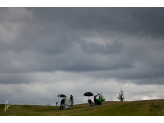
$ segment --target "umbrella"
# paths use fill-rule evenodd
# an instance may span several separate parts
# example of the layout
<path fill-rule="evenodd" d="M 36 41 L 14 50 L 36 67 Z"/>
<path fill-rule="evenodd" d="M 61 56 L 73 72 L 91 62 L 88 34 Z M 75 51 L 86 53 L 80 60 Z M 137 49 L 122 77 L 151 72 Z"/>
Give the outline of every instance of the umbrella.
<path fill-rule="evenodd" d="M 84 93 L 84 96 L 91 96 L 95 95 L 91 92 L 88 92 Z"/>
<path fill-rule="evenodd" d="M 63 94 L 59 94 L 58 97 L 64 98 L 68 98 Z"/>
<path fill-rule="evenodd" d="M 58 97 L 63 98 L 67 98 L 66 95 L 63 94 L 59 94 Z M 57 106 L 59 102 L 60 101 L 56 102 L 56 106 Z"/>
<path fill-rule="evenodd" d="M 93 93 L 94 96 L 99 95 L 101 94 L 98 93 Z"/>
<path fill-rule="evenodd" d="M 89 100 L 89 97 L 95 95 L 91 92 L 87 92 L 83 94 L 85 95 L 83 96 L 88 96 L 88 98 Z"/>

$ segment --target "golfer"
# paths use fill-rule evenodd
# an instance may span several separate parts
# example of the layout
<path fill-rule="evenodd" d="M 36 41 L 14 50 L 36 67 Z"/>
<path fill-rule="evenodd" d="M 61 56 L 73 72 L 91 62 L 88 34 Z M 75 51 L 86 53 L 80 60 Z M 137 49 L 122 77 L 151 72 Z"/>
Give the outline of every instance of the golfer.
<path fill-rule="evenodd" d="M 72 110 L 73 108 L 73 97 L 74 96 L 70 95 L 71 104 Z"/>
<path fill-rule="evenodd" d="M 101 105 L 101 97 L 99 95 L 98 101 L 98 105 Z"/>
<path fill-rule="evenodd" d="M 95 94 L 94 99 L 95 106 L 97 106 L 98 101 L 96 97 L 98 96 L 96 95 Z"/>
<path fill-rule="evenodd" d="M 63 106 L 65 103 L 65 99 L 62 99 L 60 105 L 60 109 L 63 109 L 64 106 Z"/>

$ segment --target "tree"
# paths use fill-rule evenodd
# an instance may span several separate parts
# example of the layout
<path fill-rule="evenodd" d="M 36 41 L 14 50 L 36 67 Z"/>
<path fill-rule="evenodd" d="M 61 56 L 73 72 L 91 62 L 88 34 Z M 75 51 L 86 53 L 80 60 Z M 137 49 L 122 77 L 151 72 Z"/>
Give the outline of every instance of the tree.
<path fill-rule="evenodd" d="M 105 101 L 105 98 L 102 94 L 101 92 L 100 97 L 102 102 Z"/>
<path fill-rule="evenodd" d="M 124 101 L 125 97 L 124 99 L 124 93 L 121 88 L 121 94 L 120 92 L 118 97 L 117 97 L 120 101 Z"/>

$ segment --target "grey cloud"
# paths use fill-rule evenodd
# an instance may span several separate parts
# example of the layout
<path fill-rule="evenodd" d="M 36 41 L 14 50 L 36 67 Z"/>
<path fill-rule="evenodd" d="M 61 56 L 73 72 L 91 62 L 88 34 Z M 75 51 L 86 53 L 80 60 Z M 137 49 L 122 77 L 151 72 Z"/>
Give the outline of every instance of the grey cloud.
<path fill-rule="evenodd" d="M 163 7 L 159 7 L 157 8 L 134 8 L 131 13 L 134 18 L 135 19 L 139 21 L 141 25 L 139 25 L 143 28 L 141 28 L 142 30 L 140 31 L 143 31 L 151 33 L 153 35 L 158 36 L 162 36 L 163 38 L 162 33 L 164 33 L 163 27 L 164 25 L 163 26 L 164 16 L 164 9 Z"/>
<path fill-rule="evenodd" d="M 114 70 L 110 71 L 110 70 L 105 71 L 101 71 L 87 72 L 86 75 L 91 76 L 99 80 L 104 80 L 112 78 L 113 79 L 119 79 L 120 81 L 120 83 L 124 83 L 125 84 L 128 80 L 130 83 L 134 83 L 140 85 L 148 84 L 157 85 L 163 85 L 164 83 L 163 84 L 164 76 L 163 78 L 164 71 L 162 70 L 155 70 L 152 68 L 147 69 L 143 67 L 143 70 L 142 68 L 138 69 L 137 68 L 135 69 L 136 68 L 130 69 L 124 69 Z"/>
<path fill-rule="evenodd" d="M 95 54 L 99 53 L 102 54 L 107 54 L 120 53 L 121 51 L 121 47 L 122 49 L 123 44 L 117 41 L 114 42 L 110 43 L 112 44 L 104 44 L 106 45 L 100 44 L 100 45 L 96 43 L 92 42 L 87 43 L 83 42 L 82 41 L 81 48 L 83 51 L 84 52 L 86 52 L 90 54 L 90 53 Z"/>
<path fill-rule="evenodd" d="M 52 98 L 61 92 L 68 93 L 80 93 L 76 95 L 80 103 L 83 102 L 78 96 L 84 92 L 82 91 L 95 91 L 102 87 L 102 89 L 110 98 L 107 99 L 115 99 L 115 95 L 109 96 L 110 94 L 116 94 L 118 86 L 129 84 L 128 87 L 131 88 L 130 84 L 134 83 L 134 88 L 149 85 L 163 87 L 163 82 L 164 74 L 163 67 L 164 55 L 163 45 L 164 47 L 163 37 L 164 27 L 163 23 L 164 19 L 163 8 L 0 8 L 0 61 L 0 82 L 2 86 L 1 89 L 10 87 L 15 89 L 15 92 L 11 91 L 14 95 L 25 91 L 28 93 L 22 93 L 22 97 L 27 94 L 31 94 L 28 88 L 33 88 L 33 93 L 37 94 L 22 100 L 27 103 L 29 99 L 36 103 L 40 102 L 44 103 L 48 100 L 53 102 Z M 0 96 L 4 99 L 11 95 L 3 90 Z M 52 73 L 58 71 L 66 73 L 60 75 Z M 46 76 L 47 74 L 55 76 L 50 80 Z M 22 84 L 26 84 L 22 86 L 24 90 L 19 89 L 16 87 Z M 12 100 L 16 101 L 21 98 L 14 96 Z M 40 95 L 40 87 L 44 90 L 43 95 Z M 111 79 L 115 79 L 114 85 L 111 85 Z M 72 90 L 66 89 L 66 86 L 73 87 Z M 48 89 L 45 89 L 50 81 Z M 63 84 L 64 84 L 64 88 L 59 88 Z M 39 74 L 36 76 L 31 74 Z M 47 95 L 47 99 L 43 97 Z M 76 77 L 71 74 L 76 74 Z M 49 88 L 52 90 L 49 93 Z M 57 76 L 60 78 L 56 80 Z M 58 82 L 62 84 L 57 85 Z M 128 80 L 131 83 L 127 83 Z M 68 79 L 66 76 L 68 74 Z M 38 84 L 34 86 L 33 84 Z M 135 99 L 131 97 L 130 99 Z"/>
<path fill-rule="evenodd" d="M 11 17 L 7 22 L 7 26 L 13 25 L 17 22 L 19 22 L 18 35 L 13 40 L 6 42 L 2 39 L 0 39 L 0 52 L 1 60 L 0 71 L 8 73 L 33 72 L 44 71 L 48 72 L 60 70 L 70 72 L 78 72 L 111 71 L 106 73 L 106 75 L 112 78 L 114 77 L 124 79 L 132 79 L 153 78 L 163 77 L 163 48 L 163 40 L 159 41 L 159 37 L 163 35 L 163 8 L 95 8 L 62 8 L 25 8 L 31 16 L 23 16 Z M 81 37 L 89 36 L 93 37 L 92 33 L 98 34 L 98 36 L 105 40 L 111 37 L 115 34 L 111 44 L 106 43 L 105 45 L 98 44 L 94 42 L 87 43 Z M 137 37 L 126 40 L 126 36 L 140 36 L 142 37 Z M 11 14 L 13 12 L 8 13 L 7 9 L 1 12 L 5 12 L 6 16 Z M 135 66 L 136 63 L 141 63 L 144 67 Z M 15 78 L 14 82 L 19 81 L 24 81 L 24 80 Z M 12 32 L 8 33 L 13 34 L 12 28 L 5 29 Z M 150 33 L 151 41 L 148 35 L 144 33 Z M 144 32 L 140 35 L 136 35 L 140 32 Z M 138 69 L 134 71 L 129 69 Z M 118 36 L 120 40 L 116 40 Z M 150 66 L 150 69 L 145 68 Z M 5 82 L 9 81 L 4 79 Z M 152 37 L 154 36 L 160 36 L 158 37 Z M 1 20 L 0 24 L 2 24 Z M 101 76 L 101 74 L 97 76 Z"/>
<path fill-rule="evenodd" d="M 142 86 L 129 83 L 130 84 L 120 84 L 117 80 L 115 81 L 110 80 L 101 82 L 101 85 L 96 82 L 100 81 L 96 79 L 91 79 L 87 78 L 85 81 L 81 81 L 82 79 L 81 78 L 85 78 L 86 77 L 81 75 L 80 80 L 79 77 L 75 79 L 76 81 L 68 83 L 69 82 L 64 81 L 60 84 L 61 83 L 49 83 L 47 80 L 47 83 L 34 83 L 17 85 L 13 85 L 7 86 L 1 85 L 0 88 L 1 103 L 5 103 L 6 99 L 7 100 L 12 104 L 16 103 L 17 104 L 40 104 L 44 105 L 48 103 L 52 104 L 50 105 L 55 105 L 55 102 L 61 100 L 56 96 L 61 92 L 65 94 L 69 99 L 70 94 L 73 94 L 75 100 L 75 104 L 78 103 L 87 103 L 87 101 L 88 97 L 84 97 L 83 95 L 86 91 L 97 92 L 102 92 L 106 99 L 106 101 L 111 101 L 116 100 L 118 101 L 117 97 L 122 87 L 123 90 L 125 95 L 126 100 L 141 100 L 146 97 L 147 98 L 155 99 L 162 98 L 163 89 L 163 85 L 157 86 L 159 85 L 152 85 L 146 86 L 148 85 L 142 85 Z M 64 88 L 60 88 L 62 84 L 63 84 L 67 85 L 62 87 Z M 89 80 L 91 83 L 87 86 L 84 84 L 88 84 Z M 93 96 L 89 98 L 93 99 Z M 76 84 L 77 82 L 78 80 L 78 84 Z"/>
<path fill-rule="evenodd" d="M 3 39 L 0 40 L 0 51 L 3 52 L 9 52 L 9 51 L 17 53 L 29 51 L 31 51 L 31 50 L 36 52 L 39 54 L 50 55 L 54 55 L 60 53 L 65 52 L 73 47 L 74 47 L 74 42 L 79 40 L 68 31 L 66 30 L 57 30 L 55 29 L 51 30 L 50 31 L 48 27 L 44 28 L 45 27 L 38 27 L 41 26 L 36 24 L 38 26 L 34 27 L 30 27 L 26 26 L 24 27 L 26 28 L 20 29 L 19 36 L 18 36 L 10 42 L 7 42 Z M 35 25 L 35 23 L 34 24 L 31 25 Z M 8 33 L 10 33 L 9 31 Z"/>
<path fill-rule="evenodd" d="M 33 78 L 32 80 L 32 77 L 27 74 L 17 73 L 16 74 L 12 73 L 13 74 L 7 73 L 1 73 L 0 76 L 0 83 L 3 84 L 15 84 L 28 83 L 32 82 Z"/>
<path fill-rule="evenodd" d="M 57 23 L 64 26 L 63 28 L 67 28 L 65 27 L 76 29 L 81 29 L 90 31 L 91 30 L 95 30 L 99 32 L 110 31 L 123 32 L 131 34 L 139 33 L 141 32 L 145 34 L 151 33 L 149 34 L 154 35 L 159 35 L 163 37 L 163 23 L 164 19 L 163 8 L 103 8 L 99 7 L 101 8 L 34 8 L 31 10 L 34 15 L 36 15 L 36 20 L 41 22 L 42 24 L 47 23 L 55 24 Z"/>
<path fill-rule="evenodd" d="M 31 15 L 34 18 L 26 18 L 26 16 L 21 17 L 21 16 L 15 17 L 16 21 L 20 21 L 20 17 L 23 19 L 24 25 L 27 25 L 32 27 L 38 25 L 41 27 L 44 27 L 44 29 L 39 31 L 43 33 L 43 34 L 46 33 L 46 28 L 49 28 L 49 30 L 54 30 L 54 28 L 58 30 L 63 29 L 83 30 L 86 31 L 95 31 L 103 33 L 112 31 L 117 32 L 122 32 L 131 34 L 140 33 L 147 34 L 149 33 L 154 36 L 156 35 L 164 37 L 163 36 L 163 23 L 164 19 L 163 8 L 25 8 Z M 20 9 L 14 8 L 15 10 L 19 10 Z M 32 24 L 34 21 L 35 25 Z"/>
<path fill-rule="evenodd" d="M 132 81 L 132 83 L 134 83 L 138 85 L 163 85 L 164 83 L 163 84 L 164 78 L 162 75 L 160 77 L 156 75 L 156 77 L 151 78 L 149 75 L 150 78 L 141 79 L 137 80 L 137 79 Z M 157 74 L 156 72 L 155 74 Z M 155 89 L 154 91 L 156 91 Z M 151 90 L 151 92 L 152 92 L 152 91 Z"/>

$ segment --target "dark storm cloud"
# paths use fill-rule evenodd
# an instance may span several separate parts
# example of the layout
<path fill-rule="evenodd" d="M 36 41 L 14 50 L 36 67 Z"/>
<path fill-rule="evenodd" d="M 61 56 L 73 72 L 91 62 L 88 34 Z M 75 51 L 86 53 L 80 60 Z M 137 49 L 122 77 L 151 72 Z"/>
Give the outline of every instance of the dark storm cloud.
<path fill-rule="evenodd" d="M 43 25 L 48 24 L 53 24 L 57 23 L 65 27 L 71 28 L 74 29 L 81 29 L 89 31 L 108 32 L 108 31 L 123 32 L 133 34 L 138 33 L 149 34 L 149 33 L 154 36 L 162 36 L 163 38 L 164 28 L 164 23 L 163 25 L 164 17 L 164 8 L 116 8 L 112 7 L 114 8 L 31 8 L 32 13 L 36 16 L 36 21 L 43 24 Z"/>
<path fill-rule="evenodd" d="M 163 8 L 26 8 L 31 14 L 33 18 L 29 18 L 25 16 L 24 17 L 18 16 L 18 18 L 12 18 L 8 21 L 12 23 L 11 19 L 19 22 L 22 22 L 20 36 L 16 41 L 8 45 L 4 44 L 1 45 L 1 49 L 5 47 L 4 49 L 12 49 L 20 51 L 27 49 L 34 49 L 37 51 L 45 53 L 57 53 L 64 50 L 65 52 L 69 47 L 69 49 L 74 45 L 70 45 L 74 42 L 77 42 L 81 36 L 81 33 L 77 31 L 82 30 L 89 34 L 90 31 L 97 32 L 103 36 L 104 34 L 108 35 L 111 32 L 121 32 L 130 34 L 141 33 L 150 33 L 152 36 L 157 35 L 163 36 L 164 28 L 164 23 L 163 25 L 164 17 Z M 108 50 L 112 50 L 113 47 L 108 47 Z M 92 43 L 93 47 L 98 45 Z M 14 44 L 20 44 L 16 46 Z M 101 50 L 99 48 L 97 51 Z"/>
<path fill-rule="evenodd" d="M 86 91 L 89 91 L 103 93 L 107 100 L 116 100 L 121 88 L 125 91 L 126 100 L 134 100 L 158 98 L 163 98 L 164 70 L 164 41 L 163 37 L 164 31 L 164 8 L 78 8 L 61 8 L 0 8 L 0 95 L 1 103 L 3 103 L 7 100 L 12 103 L 39 104 L 45 104 L 49 103 L 53 105 L 58 101 L 57 96 L 58 94 L 63 93 L 69 96 L 69 94 L 73 94 L 75 98 L 75 103 L 86 103 L 87 98 L 82 96 Z"/>
<path fill-rule="evenodd" d="M 164 28 L 164 8 L 1 8 L 0 11 L 1 27 L 2 25 L 0 36 L 1 36 L 0 43 L 0 68 L 1 68 L 0 72 L 4 73 L 35 72 L 41 71 L 42 72 L 62 71 L 73 72 L 85 72 L 104 71 L 107 73 L 103 74 L 99 73 L 99 77 L 107 75 L 109 78 L 128 79 L 135 79 L 158 78 L 163 77 L 163 70 L 164 66 L 163 61 L 164 60 L 163 53 L 163 48 L 164 44 L 163 40 Z M 13 83 L 31 81 L 26 78 L 23 79 L 15 76 L 8 77 L 7 76 L 2 77 L 1 83 L 11 83 L 13 77 Z M 136 63 L 141 63 L 143 67 L 138 67 Z M 98 41 L 94 41 L 99 37 Z M 92 39 L 91 42 L 88 37 Z M 134 71 L 130 69 L 136 69 Z M 109 73 L 105 71 L 110 71 Z"/>
<path fill-rule="evenodd" d="M 29 35 L 29 37 L 24 34 L 20 39 L 16 39 L 16 40 L 10 43 L 5 42 L 1 42 L 0 49 L 1 52 L 10 51 L 17 53 L 21 52 L 22 51 L 35 50 L 36 52 L 50 55 L 55 54 L 61 53 L 70 49 L 74 46 L 73 45 L 72 41 L 74 38 L 63 32 L 59 33 L 60 32 L 54 32 L 54 35 L 53 33 L 49 34 L 46 35 L 46 34 L 42 36 L 41 34 L 33 36 L 33 34 Z"/>

